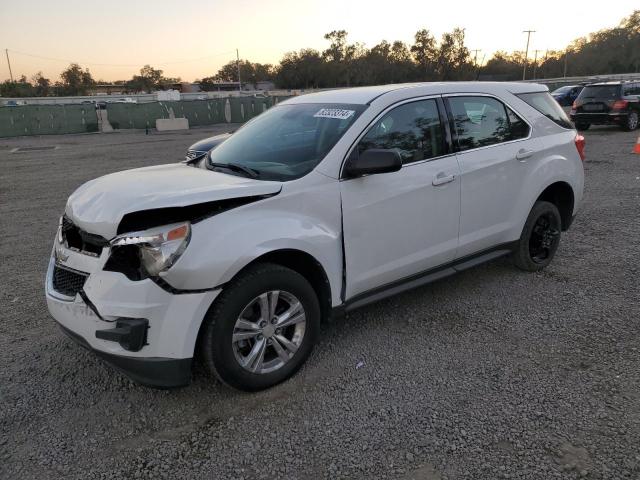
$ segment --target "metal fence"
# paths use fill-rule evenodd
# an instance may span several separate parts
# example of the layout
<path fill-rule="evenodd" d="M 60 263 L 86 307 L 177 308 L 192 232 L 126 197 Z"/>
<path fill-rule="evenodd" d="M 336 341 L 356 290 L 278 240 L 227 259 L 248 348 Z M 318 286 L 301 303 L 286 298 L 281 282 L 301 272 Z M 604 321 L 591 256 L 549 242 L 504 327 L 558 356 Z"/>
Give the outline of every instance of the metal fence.
<path fill-rule="evenodd" d="M 197 126 L 221 123 L 242 123 L 251 119 L 287 97 L 233 97 L 205 100 L 152 102 L 144 103 L 115 103 L 106 105 L 107 117 L 110 124 L 114 129 L 136 129 L 155 128 L 155 119 L 178 118 L 188 118 L 190 126 Z M 97 132 L 100 127 L 95 107 L 91 105 L 26 105 L 13 107 L 0 107 L 0 137 L 11 137 L 15 136 Z"/>
<path fill-rule="evenodd" d="M 0 137 L 9 137 L 25 135 L 38 135 L 95 132 L 99 130 L 96 112 L 94 106 L 76 105 L 28 105 L 17 107 L 0 107 Z"/>

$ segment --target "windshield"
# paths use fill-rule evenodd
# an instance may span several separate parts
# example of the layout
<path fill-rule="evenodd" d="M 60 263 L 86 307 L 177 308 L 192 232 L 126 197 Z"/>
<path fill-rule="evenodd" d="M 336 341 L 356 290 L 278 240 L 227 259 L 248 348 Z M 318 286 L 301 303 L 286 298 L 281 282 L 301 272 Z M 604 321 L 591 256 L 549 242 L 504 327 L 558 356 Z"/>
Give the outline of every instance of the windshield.
<path fill-rule="evenodd" d="M 579 97 L 580 99 L 591 98 L 614 100 L 620 96 L 620 85 L 596 85 L 594 86 L 588 86 L 584 88 Z"/>
<path fill-rule="evenodd" d="M 302 177 L 311 171 L 326 155 L 358 117 L 368 107 L 364 105 L 339 104 L 284 104 L 272 108 L 249 122 L 211 152 L 207 161 L 207 167 L 238 175 L 253 176 L 258 179 L 285 181 Z"/>
<path fill-rule="evenodd" d="M 570 92 L 573 87 L 569 86 L 563 86 L 565 87 L 561 87 L 553 91 L 552 94 L 562 94 Z"/>

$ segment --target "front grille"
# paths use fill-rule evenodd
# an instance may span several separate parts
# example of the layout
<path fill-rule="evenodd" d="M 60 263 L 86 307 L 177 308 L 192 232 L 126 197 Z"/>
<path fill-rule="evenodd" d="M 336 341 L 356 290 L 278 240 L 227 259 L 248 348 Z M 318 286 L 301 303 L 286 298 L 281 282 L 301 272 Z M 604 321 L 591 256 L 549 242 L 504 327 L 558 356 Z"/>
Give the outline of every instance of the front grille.
<path fill-rule="evenodd" d="M 67 247 L 72 250 L 93 256 L 98 256 L 101 254 L 103 247 L 108 245 L 108 241 L 102 237 L 98 235 L 88 233 L 80 229 L 65 216 L 62 218 L 62 231 L 63 237 L 67 244 Z"/>
<path fill-rule="evenodd" d="M 74 297 L 83 287 L 88 276 L 88 274 L 63 267 L 55 264 L 53 274 L 53 287 L 57 292 L 70 297 Z"/>
<path fill-rule="evenodd" d="M 207 153 L 206 151 L 188 150 L 185 159 L 187 161 L 193 161 L 198 159 L 206 155 Z"/>

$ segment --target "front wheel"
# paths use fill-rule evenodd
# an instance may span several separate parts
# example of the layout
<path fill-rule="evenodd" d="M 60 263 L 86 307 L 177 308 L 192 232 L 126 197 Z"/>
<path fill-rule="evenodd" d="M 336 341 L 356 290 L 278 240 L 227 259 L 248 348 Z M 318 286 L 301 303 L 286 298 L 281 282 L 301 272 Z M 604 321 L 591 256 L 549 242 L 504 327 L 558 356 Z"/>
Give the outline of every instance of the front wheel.
<path fill-rule="evenodd" d="M 561 218 L 558 209 L 554 204 L 544 201 L 536 201 L 526 221 L 520 238 L 513 254 L 514 263 L 520 269 L 533 272 L 541 270 L 551 262 L 560 243 L 561 229 Z"/>
<path fill-rule="evenodd" d="M 634 111 L 635 112 L 630 112 L 628 116 L 627 117 L 626 121 L 623 125 L 623 128 L 628 131 L 632 131 L 636 129 L 638 126 L 639 120 L 638 113 Z"/>
<path fill-rule="evenodd" d="M 314 290 L 307 280 L 297 272 L 279 265 L 266 263 L 253 266 L 229 283 L 211 307 L 204 320 L 199 345 L 199 355 L 206 369 L 225 383 L 240 390 L 255 391 L 271 387 L 289 378 L 301 367 L 311 353 L 319 332 L 320 318 L 319 302 Z"/>

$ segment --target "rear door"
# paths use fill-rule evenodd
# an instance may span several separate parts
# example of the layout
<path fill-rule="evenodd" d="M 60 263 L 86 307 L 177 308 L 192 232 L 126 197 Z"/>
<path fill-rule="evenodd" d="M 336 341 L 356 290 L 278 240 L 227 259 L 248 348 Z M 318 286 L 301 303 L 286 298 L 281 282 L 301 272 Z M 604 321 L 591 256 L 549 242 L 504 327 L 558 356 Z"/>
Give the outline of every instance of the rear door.
<path fill-rule="evenodd" d="M 458 151 L 457 156 L 460 168 L 461 188 L 461 207 L 459 244 L 456 257 L 461 258 L 513 240 L 506 236 L 519 220 L 515 200 L 521 193 L 531 164 L 540 156 L 537 140 L 530 139 L 530 126 L 510 108 L 497 98 L 486 95 L 447 95 L 446 100 Z"/>
<path fill-rule="evenodd" d="M 341 180 L 346 272 L 346 294 L 347 298 L 390 284 L 453 260 L 457 246 L 460 209 L 460 186 L 458 162 L 446 139 L 445 113 L 440 99 L 427 98 L 405 102 L 389 109 L 379 117 L 363 135 L 351 153 L 356 155 L 368 149 L 396 149 L 404 161 L 400 171 Z"/>

